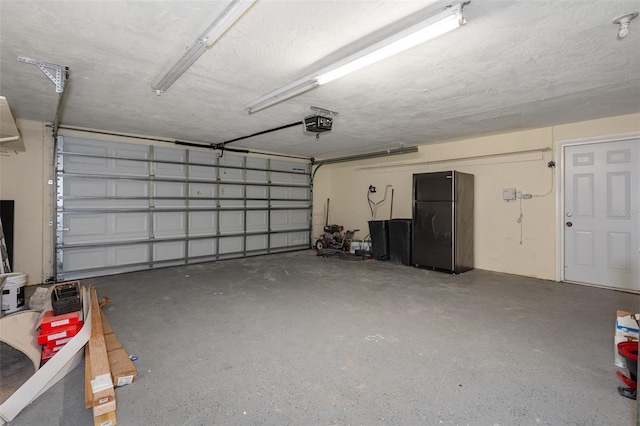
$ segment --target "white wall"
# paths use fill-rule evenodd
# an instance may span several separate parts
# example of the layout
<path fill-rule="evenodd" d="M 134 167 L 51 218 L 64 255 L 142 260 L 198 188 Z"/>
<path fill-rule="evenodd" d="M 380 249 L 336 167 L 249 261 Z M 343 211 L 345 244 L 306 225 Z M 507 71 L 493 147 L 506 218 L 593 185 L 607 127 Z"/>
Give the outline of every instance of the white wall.
<path fill-rule="evenodd" d="M 52 165 L 53 141 L 50 128 L 46 127 L 44 123 L 17 119 L 17 125 L 21 133 L 25 147 L 25 152 L 1 152 L 0 157 L 0 199 L 15 200 L 14 249 L 14 262 L 11 266 L 13 271 L 27 273 L 27 284 L 40 284 L 52 275 L 53 242 L 52 229 L 48 224 L 53 215 L 51 195 L 55 185 L 48 185 L 48 180 L 52 178 Z"/>
<path fill-rule="evenodd" d="M 553 152 L 543 150 L 554 147 L 556 141 L 640 131 L 640 113 L 578 123 L 430 145 L 421 146 L 418 153 L 321 167 L 314 180 L 314 235 L 320 235 L 325 219 L 326 198 L 330 198 L 330 222 L 362 230 L 355 236 L 361 238 L 368 234 L 367 223 L 370 217 L 366 199 L 367 189 L 371 183 L 380 191 L 372 198 L 378 202 L 386 184 L 394 186 L 394 218 L 411 217 L 411 181 L 413 173 L 453 169 L 474 174 L 476 178 L 475 243 L 476 268 L 551 279 L 555 278 L 555 194 L 523 201 L 522 244 L 520 244 L 519 203 L 505 203 L 502 199 L 502 188 L 514 187 L 533 194 L 544 194 L 550 187 L 551 172 L 545 164 L 555 157 Z M 50 277 L 53 270 L 53 230 L 48 224 L 53 218 L 53 193 L 55 186 L 47 183 L 52 177 L 53 142 L 50 129 L 43 123 L 18 119 L 17 124 L 23 136 L 26 152 L 16 154 L 12 152 L 0 154 L 0 198 L 16 200 L 15 253 L 14 270 L 28 273 L 28 284 L 38 284 Z M 377 219 L 389 218 L 390 199 L 378 209 Z"/>
<path fill-rule="evenodd" d="M 453 169 L 475 175 L 475 263 L 477 268 L 555 280 L 556 260 L 556 197 L 554 177 L 555 172 L 546 166 L 553 158 L 555 141 L 636 131 L 640 130 L 640 114 L 623 116 L 572 124 L 420 146 L 419 153 L 324 166 L 317 172 L 315 206 L 314 235 L 321 235 L 321 225 L 317 216 L 323 216 L 327 196 L 331 201 L 331 222 L 343 225 L 348 229 L 361 229 L 356 238 L 363 238 L 368 232 L 367 220 L 371 220 L 366 198 L 369 185 L 377 186 L 378 192 L 371 197 L 375 201 L 382 199 L 385 185 L 392 185 L 394 190 L 393 218 L 411 218 L 412 174 Z M 511 187 L 540 197 L 508 203 L 502 200 L 502 189 Z M 389 199 L 378 208 L 376 219 L 388 219 L 391 205 Z M 322 200 L 316 195 L 320 193 L 327 194 Z M 523 217 L 519 222 L 521 208 Z"/>

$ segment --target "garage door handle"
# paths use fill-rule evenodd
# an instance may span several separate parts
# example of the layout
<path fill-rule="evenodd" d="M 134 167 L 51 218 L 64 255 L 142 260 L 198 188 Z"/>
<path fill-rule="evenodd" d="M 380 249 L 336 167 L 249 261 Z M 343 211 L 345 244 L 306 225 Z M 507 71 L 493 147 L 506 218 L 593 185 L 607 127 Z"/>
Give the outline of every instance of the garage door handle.
<path fill-rule="evenodd" d="M 57 231 L 68 231 L 71 229 L 69 228 L 57 228 Z"/>

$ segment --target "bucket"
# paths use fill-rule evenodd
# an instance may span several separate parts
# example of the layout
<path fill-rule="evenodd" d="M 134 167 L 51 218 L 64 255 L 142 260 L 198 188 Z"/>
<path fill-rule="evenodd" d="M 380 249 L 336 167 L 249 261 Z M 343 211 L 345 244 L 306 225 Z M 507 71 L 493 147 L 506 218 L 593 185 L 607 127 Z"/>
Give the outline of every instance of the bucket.
<path fill-rule="evenodd" d="M 22 273 L 9 273 L 3 275 L 6 279 L 2 293 L 1 311 L 2 310 L 4 314 L 12 313 L 22 309 L 25 303 L 24 287 L 26 283 L 26 274 Z"/>

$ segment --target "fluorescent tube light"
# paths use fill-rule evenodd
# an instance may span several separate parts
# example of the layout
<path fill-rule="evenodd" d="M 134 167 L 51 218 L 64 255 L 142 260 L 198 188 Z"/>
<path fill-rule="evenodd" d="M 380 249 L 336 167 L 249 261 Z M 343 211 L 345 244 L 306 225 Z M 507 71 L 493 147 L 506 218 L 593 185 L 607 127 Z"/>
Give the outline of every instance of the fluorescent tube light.
<path fill-rule="evenodd" d="M 316 77 L 319 84 L 322 85 L 406 50 L 417 45 L 437 37 L 463 25 L 464 21 L 458 9 L 457 13 L 451 15 L 448 10 L 433 18 L 413 26 L 399 33 L 369 47 L 362 51 L 348 57 L 320 71 Z"/>
<path fill-rule="evenodd" d="M 231 0 L 222 12 L 212 17 L 211 22 L 198 36 L 192 44 L 188 47 L 184 53 L 172 67 L 158 79 L 156 83 L 152 86 L 152 90 L 159 95 L 167 90 L 204 52 L 207 48 L 212 46 L 253 4 L 257 0 Z"/>
<path fill-rule="evenodd" d="M 307 91 L 317 86 L 322 85 L 427 41 L 461 26 L 466 23 L 462 14 L 463 6 L 469 2 L 450 6 L 443 11 L 343 59 L 293 83 L 271 92 L 249 103 L 246 107 L 248 113 L 252 113 L 268 107 Z M 294 91 L 292 87 L 300 89 Z"/>
<path fill-rule="evenodd" d="M 290 98 L 305 92 L 319 85 L 318 84 L 317 80 L 313 78 L 309 79 L 301 79 L 279 89 L 273 91 L 256 99 L 246 106 L 246 110 L 250 114 L 263 109 Z"/>

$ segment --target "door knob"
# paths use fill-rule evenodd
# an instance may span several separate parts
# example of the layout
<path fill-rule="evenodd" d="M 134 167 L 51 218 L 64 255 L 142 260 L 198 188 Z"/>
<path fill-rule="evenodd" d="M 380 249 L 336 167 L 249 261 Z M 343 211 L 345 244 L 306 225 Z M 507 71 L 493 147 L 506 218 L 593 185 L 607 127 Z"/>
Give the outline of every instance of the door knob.
<path fill-rule="evenodd" d="M 568 227 L 572 227 L 573 223 L 571 222 L 566 222 L 566 226 Z"/>

